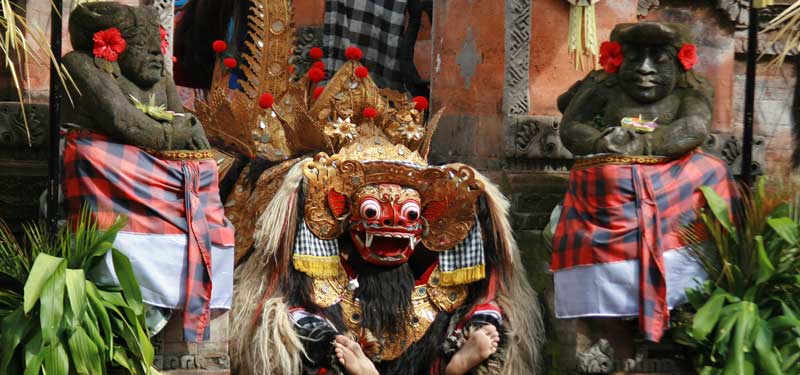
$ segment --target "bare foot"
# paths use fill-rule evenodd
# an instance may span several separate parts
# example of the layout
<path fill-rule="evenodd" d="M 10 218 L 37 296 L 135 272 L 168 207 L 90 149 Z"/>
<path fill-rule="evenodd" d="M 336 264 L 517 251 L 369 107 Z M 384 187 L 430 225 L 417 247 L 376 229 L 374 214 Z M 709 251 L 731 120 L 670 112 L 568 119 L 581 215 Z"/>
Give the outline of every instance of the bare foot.
<path fill-rule="evenodd" d="M 374 365 L 366 356 L 363 352 L 359 344 L 347 337 L 342 335 L 340 335 L 335 337 L 335 352 L 338 359 L 348 373 L 350 375 L 379 375 Z"/>
<path fill-rule="evenodd" d="M 489 324 L 471 332 L 469 338 L 457 352 L 456 352 L 446 368 L 446 375 L 463 375 L 484 361 L 497 351 L 499 343 L 500 337 L 499 333 L 494 325 Z"/>

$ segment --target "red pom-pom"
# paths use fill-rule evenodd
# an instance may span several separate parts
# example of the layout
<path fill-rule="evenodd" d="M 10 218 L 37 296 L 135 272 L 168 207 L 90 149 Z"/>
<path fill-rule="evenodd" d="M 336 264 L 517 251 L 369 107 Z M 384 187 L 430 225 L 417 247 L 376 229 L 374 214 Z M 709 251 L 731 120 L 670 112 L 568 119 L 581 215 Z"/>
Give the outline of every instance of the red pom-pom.
<path fill-rule="evenodd" d="M 366 67 L 360 66 L 356 68 L 354 72 L 355 76 L 362 79 L 367 77 L 369 73 Z"/>
<path fill-rule="evenodd" d="M 309 80 L 316 83 L 321 81 L 325 78 L 325 74 L 324 71 L 318 68 L 310 68 L 308 72 L 308 76 Z"/>
<path fill-rule="evenodd" d="M 323 50 L 318 47 L 314 47 L 310 49 L 309 53 L 309 57 L 314 60 L 320 60 L 323 56 Z"/>
<path fill-rule="evenodd" d="M 679 51 L 677 56 L 681 64 L 686 71 L 692 70 L 697 63 L 698 59 L 696 46 L 693 44 L 684 44 Z"/>
<path fill-rule="evenodd" d="M 274 96 L 269 93 L 263 93 L 259 98 L 258 102 L 260 107 L 266 109 L 271 107 L 274 103 Z"/>
<path fill-rule="evenodd" d="M 219 53 L 220 53 L 224 52 L 227 48 L 227 44 L 225 41 L 221 40 L 215 40 L 212 44 L 212 48 L 214 52 Z"/>
<path fill-rule="evenodd" d="M 363 53 L 361 49 L 357 47 L 348 47 L 345 51 L 345 57 L 350 60 L 359 60 L 363 57 Z"/>
<path fill-rule="evenodd" d="M 223 59 L 223 63 L 227 68 L 232 69 L 238 66 L 238 62 L 235 58 L 231 57 L 227 57 Z"/>
<path fill-rule="evenodd" d="M 411 99 L 413 100 L 411 101 L 415 103 L 415 108 L 419 111 L 423 111 L 427 109 L 429 105 L 428 99 L 422 96 L 418 96 Z"/>
<path fill-rule="evenodd" d="M 324 90 L 324 86 L 318 86 L 320 87 L 316 87 L 313 92 L 313 98 L 316 99 L 321 95 Z"/>
<path fill-rule="evenodd" d="M 288 71 L 290 75 L 293 75 L 295 72 L 295 67 L 294 65 L 290 65 L 288 68 Z"/>
<path fill-rule="evenodd" d="M 323 62 L 319 61 L 315 62 L 311 65 L 311 68 L 317 68 L 324 71 L 325 69 L 325 65 Z"/>
<path fill-rule="evenodd" d="M 373 118 L 377 116 L 377 111 L 375 108 L 371 107 L 365 107 L 363 111 L 363 117 L 368 118 Z"/>

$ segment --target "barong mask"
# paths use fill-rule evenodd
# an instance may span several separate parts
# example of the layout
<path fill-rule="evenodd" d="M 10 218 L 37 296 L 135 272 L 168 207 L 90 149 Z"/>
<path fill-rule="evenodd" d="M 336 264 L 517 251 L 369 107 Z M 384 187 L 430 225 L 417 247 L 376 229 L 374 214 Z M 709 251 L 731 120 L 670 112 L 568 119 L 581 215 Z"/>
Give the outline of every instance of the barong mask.
<path fill-rule="evenodd" d="M 355 195 L 355 201 L 350 210 L 349 231 L 354 244 L 359 254 L 365 261 L 378 265 L 392 266 L 406 262 L 413 251 L 422 234 L 422 223 L 420 213 L 420 198 L 418 193 L 414 190 L 391 184 L 369 185 L 360 188 Z M 344 210 L 347 198 L 333 190 L 329 194 L 329 204 L 335 215 Z"/>

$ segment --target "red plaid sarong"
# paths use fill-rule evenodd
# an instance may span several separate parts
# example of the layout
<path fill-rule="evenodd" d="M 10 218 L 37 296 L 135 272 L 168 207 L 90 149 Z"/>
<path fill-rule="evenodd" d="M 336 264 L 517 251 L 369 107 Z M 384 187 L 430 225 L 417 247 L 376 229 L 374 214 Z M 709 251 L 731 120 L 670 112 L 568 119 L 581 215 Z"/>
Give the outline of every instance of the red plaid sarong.
<path fill-rule="evenodd" d="M 569 185 L 561 215 L 554 236 L 551 269 L 556 272 L 573 268 L 634 260 L 639 262 L 639 294 L 638 299 L 640 327 L 648 340 L 659 341 L 669 322 L 669 309 L 667 304 L 664 259 L 664 252 L 685 247 L 678 230 L 695 219 L 697 210 L 706 204 L 698 187 L 705 185 L 710 186 L 719 194 L 730 201 L 736 194 L 735 183 L 725 163 L 700 151 L 694 151 L 674 160 L 656 164 L 605 164 L 573 169 L 570 174 Z"/>
<path fill-rule="evenodd" d="M 233 247 L 234 239 L 233 227 L 225 217 L 218 190 L 217 166 L 215 160 L 162 160 L 137 147 L 114 142 L 102 135 L 83 131 L 67 133 L 64 154 L 64 172 L 63 189 L 70 216 L 77 216 L 85 203 L 101 225 L 110 223 L 118 216 L 127 217 L 127 225 L 120 231 L 137 235 L 178 235 L 186 241 L 173 242 L 173 246 L 180 246 L 185 249 L 187 262 L 183 311 L 184 339 L 188 341 L 201 341 L 208 336 L 207 328 L 210 321 L 210 306 L 212 287 L 211 246 Z M 163 249 L 153 247 L 152 257 L 164 256 Z M 147 269 L 147 273 L 165 272 L 157 269 Z M 167 263 L 171 259 L 160 259 Z M 140 278 L 148 275 L 136 275 Z"/>

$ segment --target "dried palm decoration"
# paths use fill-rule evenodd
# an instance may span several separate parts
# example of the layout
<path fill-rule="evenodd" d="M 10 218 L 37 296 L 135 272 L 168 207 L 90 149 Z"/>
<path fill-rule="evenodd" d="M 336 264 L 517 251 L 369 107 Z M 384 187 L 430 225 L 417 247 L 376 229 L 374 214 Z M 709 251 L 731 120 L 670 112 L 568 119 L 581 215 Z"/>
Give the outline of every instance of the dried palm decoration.
<path fill-rule="evenodd" d="M 9 70 L 13 84 L 16 90 L 19 103 L 29 145 L 31 145 L 31 137 L 24 105 L 22 88 L 30 81 L 27 66 L 23 62 L 30 58 L 34 63 L 43 64 L 48 60 L 53 64 L 59 66 L 58 77 L 64 87 L 68 81 L 78 90 L 63 64 L 58 64 L 54 55 L 51 50 L 49 41 L 44 32 L 38 28 L 29 24 L 23 14 L 24 9 L 10 0 L 0 0 L 0 47 L 3 55 L 5 67 Z M 65 90 L 70 101 L 73 102 L 68 90 Z M 24 82 L 20 77 L 25 77 Z M 80 0 L 86 2 L 91 0 Z M 26 37 L 30 37 L 30 41 Z"/>
<path fill-rule="evenodd" d="M 797 52 L 800 47 L 800 0 L 794 2 L 786 9 L 769 22 L 762 32 L 765 33 L 771 32 L 772 34 L 769 39 L 768 43 L 777 47 L 776 49 L 780 48 L 780 52 L 771 60 L 768 66 L 772 68 L 781 66 L 784 62 L 787 56 L 794 51 Z M 771 4 L 771 0 L 764 4 L 760 4 L 756 1 L 756 6 L 760 5 L 763 7 Z"/>
<path fill-rule="evenodd" d="M 576 69 L 576 70 L 595 69 L 597 66 L 597 59 L 599 47 L 597 39 L 595 4 L 600 0 L 567 0 L 571 5 L 569 21 L 568 48 L 570 57 Z"/>

